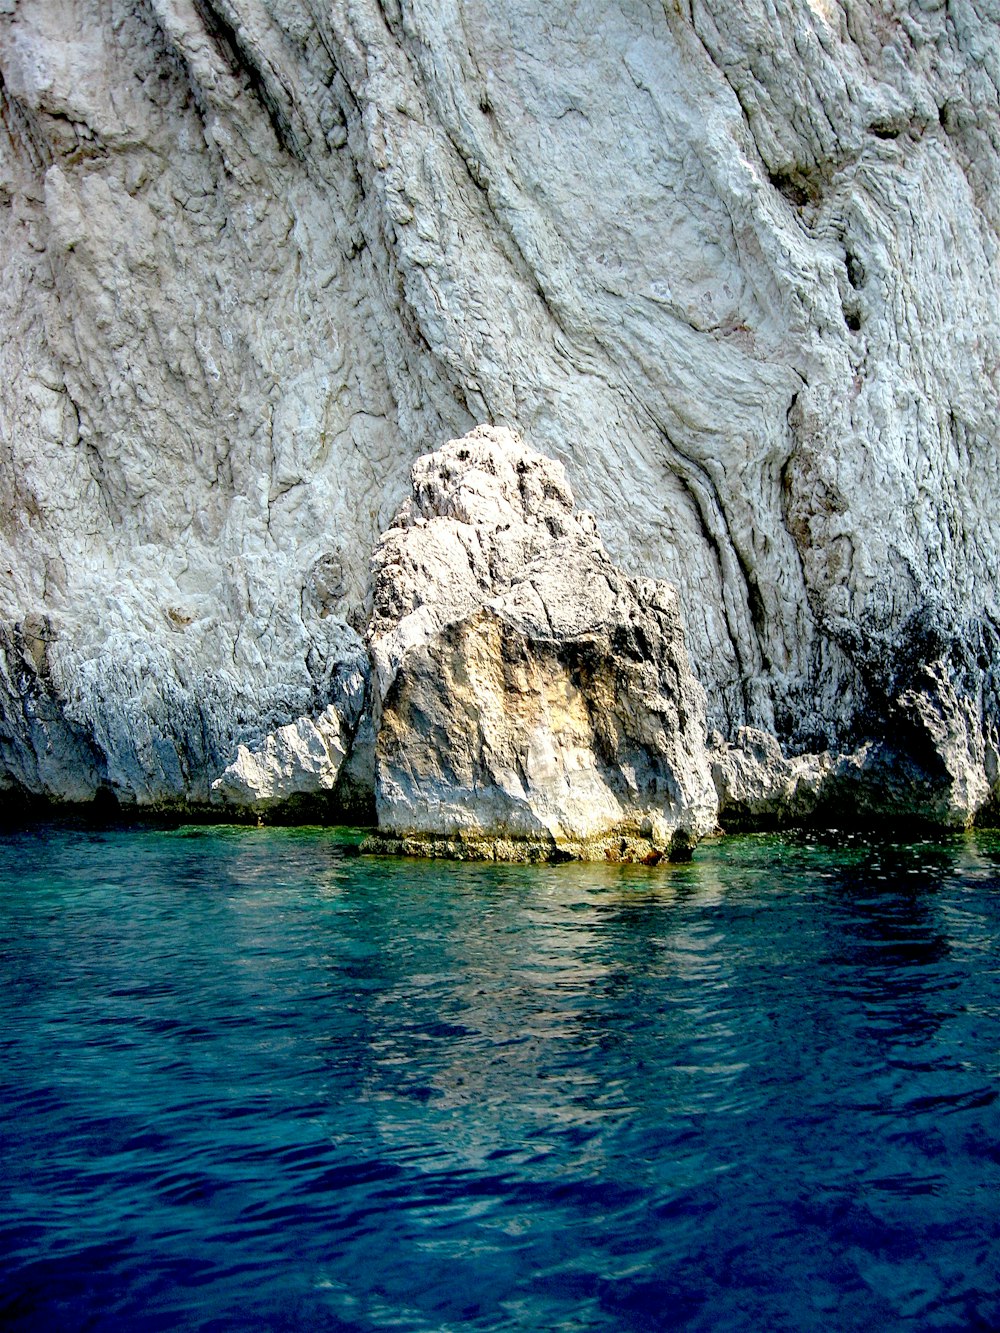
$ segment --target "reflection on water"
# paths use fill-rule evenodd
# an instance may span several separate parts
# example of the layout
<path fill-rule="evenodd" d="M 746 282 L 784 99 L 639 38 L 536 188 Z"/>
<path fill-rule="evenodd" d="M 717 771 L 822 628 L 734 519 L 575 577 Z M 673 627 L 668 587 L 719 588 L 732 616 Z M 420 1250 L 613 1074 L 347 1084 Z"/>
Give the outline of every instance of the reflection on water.
<path fill-rule="evenodd" d="M 984 834 L 936 843 L 874 843 L 855 837 L 729 839 L 682 867 L 498 867 L 353 858 L 339 838 L 319 831 L 231 830 L 89 834 L 52 830 L 0 839 L 0 1146 L 4 1162 L 0 1315 L 11 1328 L 648 1329 L 992 1328 L 999 1325 L 998 839 Z"/>

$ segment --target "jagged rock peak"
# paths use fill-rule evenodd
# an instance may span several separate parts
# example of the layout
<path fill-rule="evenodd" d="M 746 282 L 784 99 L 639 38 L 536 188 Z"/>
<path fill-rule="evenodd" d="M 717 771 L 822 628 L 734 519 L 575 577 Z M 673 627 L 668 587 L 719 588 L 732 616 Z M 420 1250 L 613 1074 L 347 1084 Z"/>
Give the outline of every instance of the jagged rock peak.
<path fill-rule="evenodd" d="M 482 427 L 417 461 L 412 474 L 413 494 L 375 551 L 371 645 L 377 685 L 376 798 L 379 832 L 372 846 L 419 853 L 521 859 L 597 858 L 654 860 L 687 855 L 698 838 L 715 828 L 716 801 L 705 745 L 705 702 L 685 650 L 675 589 L 665 582 L 624 576 L 605 553 L 591 515 L 576 512 L 562 466 L 533 451 L 511 430 Z"/>

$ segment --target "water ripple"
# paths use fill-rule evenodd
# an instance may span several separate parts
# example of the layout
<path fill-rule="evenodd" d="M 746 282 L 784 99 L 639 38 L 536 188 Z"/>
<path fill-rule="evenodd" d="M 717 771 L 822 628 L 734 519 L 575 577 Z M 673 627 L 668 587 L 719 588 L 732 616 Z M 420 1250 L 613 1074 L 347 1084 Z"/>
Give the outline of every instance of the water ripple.
<path fill-rule="evenodd" d="M 1000 979 L 1000 839 L 990 834 L 910 844 L 840 835 L 729 839 L 682 868 L 453 866 L 355 858 L 323 831 L 240 830 L 94 833 L 52 829 L 0 838 L 0 1148 L 4 1163 L 0 1245 L 0 1321 L 12 1329 L 595 1330 L 644 1329 L 984 1329 L 1000 1326 Z"/>

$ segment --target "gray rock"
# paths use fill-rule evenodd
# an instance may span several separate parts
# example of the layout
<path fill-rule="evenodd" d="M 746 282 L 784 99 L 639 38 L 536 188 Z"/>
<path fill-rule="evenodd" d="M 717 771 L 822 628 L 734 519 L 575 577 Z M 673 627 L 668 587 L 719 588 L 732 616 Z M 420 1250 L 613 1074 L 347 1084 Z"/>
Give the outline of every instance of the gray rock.
<path fill-rule="evenodd" d="M 935 662 L 976 714 L 994 803 L 1000 654 L 1000 451 L 997 447 L 996 368 L 1000 360 L 1000 119 L 995 12 L 986 4 L 699 0 L 698 5 L 554 4 L 552 0 L 467 0 L 457 7 L 382 0 L 143 0 L 7 0 L 0 4 L 0 615 L 11 641 L 0 668 L 0 782 L 68 799 L 109 784 L 125 801 L 201 801 L 238 750 L 327 705 L 326 681 L 354 649 L 332 622 L 364 632 L 369 553 L 403 498 L 411 460 L 478 421 L 506 422 L 568 466 L 618 565 L 677 585 L 694 669 L 706 689 L 709 721 L 731 741 L 743 725 L 776 735 L 786 753 L 852 752 L 883 741 L 898 701 Z M 44 679 L 14 641 L 31 622 L 55 629 Z"/>
<path fill-rule="evenodd" d="M 363 714 L 368 682 L 368 663 L 366 658 L 356 670 L 339 679 L 336 703 L 330 703 L 316 717 L 304 716 L 269 733 L 256 747 L 239 744 L 236 757 L 212 784 L 212 800 L 242 809 L 261 812 L 298 797 L 335 793 L 353 746 L 357 730 Z"/>
<path fill-rule="evenodd" d="M 975 701 L 957 691 L 942 661 L 921 668 L 912 682 L 893 702 L 879 738 L 846 752 L 786 756 L 775 737 L 754 729 L 742 728 L 731 746 L 716 732 L 710 740 L 712 773 L 719 799 L 719 820 L 725 828 L 779 827 L 812 823 L 859 825 L 905 821 L 953 829 L 967 828 L 989 808 L 997 782 L 996 748 Z"/>
<path fill-rule="evenodd" d="M 734 744 L 728 745 L 716 731 L 710 738 L 711 770 L 719 801 L 719 818 L 724 828 L 732 829 L 754 829 L 764 827 L 779 827 L 808 823 L 816 813 L 827 780 L 835 764 L 829 754 L 786 757 L 774 736 L 753 728 L 740 728 Z"/>
<path fill-rule="evenodd" d="M 266 806 L 280 798 L 280 782 L 270 787 L 261 768 L 253 776 L 243 760 L 242 781 L 235 771 L 213 791 L 212 784 L 241 756 L 257 750 L 260 760 L 283 728 L 332 708 L 340 715 L 337 727 L 348 745 L 359 720 L 369 668 L 367 651 L 355 632 L 339 621 L 325 620 L 306 659 L 285 670 L 264 661 L 258 648 L 248 644 L 239 661 L 221 656 L 218 629 L 212 622 L 187 622 L 173 631 L 185 642 L 169 653 L 155 633 L 145 634 L 143 620 L 124 625 L 119 607 L 89 627 L 63 616 L 29 615 L 15 622 L 0 622 L 0 781 L 14 793 L 38 796 L 58 803 L 91 801 L 99 793 L 108 794 L 123 806 L 150 809 L 209 807 L 225 795 L 229 804 L 256 806 L 255 785 Z"/>
<path fill-rule="evenodd" d="M 705 747 L 704 694 L 690 670 L 675 590 L 665 582 L 629 579 L 616 569 L 601 545 L 590 515 L 577 514 L 562 466 L 533 452 L 510 430 L 478 430 L 417 461 L 413 471 L 413 496 L 376 550 L 371 648 L 376 668 L 376 805 L 380 832 L 370 846 L 398 851 L 508 859 L 597 858 L 653 861 L 687 856 L 698 838 L 715 829 L 716 800 Z"/>

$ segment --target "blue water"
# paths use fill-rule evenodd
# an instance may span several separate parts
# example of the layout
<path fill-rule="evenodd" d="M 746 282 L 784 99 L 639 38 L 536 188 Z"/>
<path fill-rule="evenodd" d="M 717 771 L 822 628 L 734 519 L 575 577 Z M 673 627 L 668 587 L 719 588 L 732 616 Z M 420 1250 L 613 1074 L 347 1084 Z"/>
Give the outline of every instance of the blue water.
<path fill-rule="evenodd" d="M 0 1323 L 8 1329 L 597 1330 L 960 1330 L 1000 1328 L 1000 837 L 982 834 L 908 846 L 853 838 L 742 838 L 700 848 L 692 865 L 660 869 L 451 865 L 358 858 L 344 839 L 323 831 L 235 830 L 100 833 L 53 829 L 0 837 Z"/>

